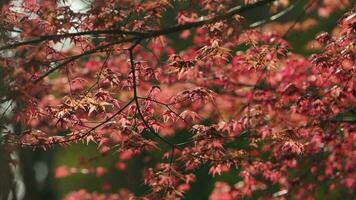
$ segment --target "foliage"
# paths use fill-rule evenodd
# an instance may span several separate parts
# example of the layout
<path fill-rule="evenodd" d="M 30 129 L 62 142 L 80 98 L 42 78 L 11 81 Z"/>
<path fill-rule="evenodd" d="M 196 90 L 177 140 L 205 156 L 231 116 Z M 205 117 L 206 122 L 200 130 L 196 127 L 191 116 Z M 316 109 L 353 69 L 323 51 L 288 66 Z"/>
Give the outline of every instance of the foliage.
<path fill-rule="evenodd" d="M 270 22 L 283 15 L 299 3 L 285 0 L 274 1 L 270 0 L 237 2 L 228 0 L 174 1 L 165 0 L 139 1 L 112 0 L 91 2 L 86 10 L 75 11 L 64 1 L 40 0 L 25 0 L 19 3 L 11 3 L 2 7 L 0 26 L 4 27 L 0 61 L 3 87 L 8 92 L 0 98 L 1 104 L 7 103 L 14 113 L 3 124 L 2 142 L 11 150 L 27 147 L 48 149 L 55 145 L 66 146 L 79 141 L 97 144 L 98 151 L 105 157 L 112 152 L 118 155 L 117 170 L 126 170 L 128 161 L 141 154 L 152 155 L 143 174 L 142 182 L 150 188 L 146 194 L 134 194 L 122 187 L 117 193 L 101 194 L 81 190 L 68 194 L 64 199 L 181 199 L 199 177 L 194 174 L 202 166 L 209 165 L 209 175 L 218 176 L 237 170 L 236 184 L 230 185 L 225 182 L 216 182 L 210 200 L 224 200 L 257 197 L 261 199 L 314 199 L 320 183 L 327 184 L 329 194 L 339 193 L 352 197 L 355 185 L 355 127 L 354 123 L 355 87 L 355 43 L 356 9 L 349 11 L 340 19 L 333 33 L 321 33 L 309 44 L 319 52 L 307 58 L 292 52 L 292 47 L 285 37 L 293 28 L 306 29 L 310 27 L 310 21 L 285 24 Z M 338 9 L 346 9 L 352 2 L 316 1 L 304 1 L 306 12 L 317 11 L 323 18 Z M 98 179 L 108 172 L 103 166 L 90 167 L 90 162 L 82 162 L 81 167 L 61 166 L 55 172 L 56 178 L 64 178 L 74 173 L 95 174 Z M 251 23 L 243 16 L 251 10 L 265 8 L 273 16 L 258 23 Z M 177 11 L 176 6 L 181 10 L 175 13 L 174 25 L 165 26 L 167 13 Z M 179 51 L 173 45 L 182 41 L 191 45 Z M 9 128 L 9 124 L 21 124 L 20 131 Z M 172 34 L 179 34 L 177 39 L 173 39 Z"/>

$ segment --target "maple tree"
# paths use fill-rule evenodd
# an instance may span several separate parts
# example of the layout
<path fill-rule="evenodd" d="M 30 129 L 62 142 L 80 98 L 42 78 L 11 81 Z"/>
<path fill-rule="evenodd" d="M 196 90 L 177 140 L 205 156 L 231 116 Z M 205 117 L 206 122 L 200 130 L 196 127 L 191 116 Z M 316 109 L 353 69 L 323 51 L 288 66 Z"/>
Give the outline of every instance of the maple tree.
<path fill-rule="evenodd" d="M 335 10 L 349 8 L 351 1 L 309 1 L 267 0 L 238 2 L 227 0 L 170 1 L 166 0 L 138 1 L 112 0 L 91 2 L 87 10 L 75 12 L 65 1 L 43 0 L 25 0 L 18 3 L 3 4 L 0 16 L 1 36 L 0 49 L 1 89 L 1 105 L 5 105 L 1 120 L 1 141 L 9 151 L 21 148 L 41 148 L 45 150 L 54 146 L 67 146 L 75 142 L 96 143 L 99 152 L 105 156 L 112 152 L 118 155 L 117 170 L 126 170 L 125 162 L 142 153 L 160 154 L 161 160 L 146 166 L 142 182 L 150 188 L 149 192 L 138 195 L 123 189 L 116 193 L 102 194 L 81 190 L 68 194 L 64 199 L 180 199 L 196 180 L 195 171 L 204 165 L 209 166 L 209 175 L 216 176 L 238 170 L 235 186 L 224 182 L 216 182 L 210 200 L 244 199 L 256 195 L 261 199 L 314 199 L 319 183 L 326 183 L 330 194 L 336 190 L 351 198 L 355 185 L 355 127 L 353 119 L 339 118 L 343 114 L 349 112 L 354 116 L 355 96 L 355 46 L 356 9 L 351 9 L 340 19 L 332 34 L 325 32 L 317 35 L 311 46 L 318 51 L 309 57 L 295 53 L 285 37 L 292 29 L 308 29 L 312 21 L 300 22 L 296 20 L 288 24 L 272 23 L 301 2 L 305 4 L 305 12 L 317 11 L 320 16 L 326 17 Z M 94 173 L 99 178 L 108 171 L 103 167 L 90 167 L 90 163 L 77 167 L 66 166 L 64 162 L 55 172 L 57 178 L 63 178 L 75 173 Z M 244 18 L 244 14 L 261 7 L 269 11 L 270 17 L 253 24 Z M 174 24 L 167 25 L 166 15 L 174 9 Z M 11 129 L 8 125 L 17 123 L 22 127 L 18 130 Z M 179 49 L 174 44 L 186 41 L 187 45 Z M 262 193 L 273 186 L 274 193 Z M 4 115 L 12 109 L 12 116 Z"/>

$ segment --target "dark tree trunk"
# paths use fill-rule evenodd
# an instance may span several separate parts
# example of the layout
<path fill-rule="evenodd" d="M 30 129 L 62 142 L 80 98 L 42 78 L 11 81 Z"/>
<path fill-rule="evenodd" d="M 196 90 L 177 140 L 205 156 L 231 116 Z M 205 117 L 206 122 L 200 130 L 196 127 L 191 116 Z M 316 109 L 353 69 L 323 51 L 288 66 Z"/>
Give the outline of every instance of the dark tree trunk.
<path fill-rule="evenodd" d="M 14 175 L 13 172 L 10 167 L 11 160 L 10 153 L 5 149 L 3 145 L 0 144 L 0 200 L 5 200 L 9 199 L 9 196 L 11 192 L 13 197 L 12 199 L 16 199 L 16 187 L 14 179 Z"/>

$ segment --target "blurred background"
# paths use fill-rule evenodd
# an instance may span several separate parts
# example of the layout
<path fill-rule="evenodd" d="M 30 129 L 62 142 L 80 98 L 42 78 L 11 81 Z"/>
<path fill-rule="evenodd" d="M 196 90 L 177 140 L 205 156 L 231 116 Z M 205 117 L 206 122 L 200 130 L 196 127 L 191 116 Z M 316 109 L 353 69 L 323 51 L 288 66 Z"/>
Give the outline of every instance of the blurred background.
<path fill-rule="evenodd" d="M 60 199 L 70 192 L 82 189 L 92 192 L 115 192 L 122 188 L 125 188 L 138 195 L 145 193 L 148 188 L 143 185 L 142 170 L 147 163 L 156 161 L 154 159 L 160 160 L 160 155 L 155 155 L 150 161 L 145 153 L 135 157 L 131 160 L 125 161 L 126 165 L 125 170 L 118 162 L 118 155 L 114 151 L 105 156 L 100 155 L 95 144 L 91 144 L 87 145 L 79 143 L 65 148 L 57 147 L 44 151 L 41 149 L 21 149 L 11 154 L 2 146 L 0 146 L 0 199 L 53 200 Z M 297 21 L 296 29 L 289 32 L 284 38 L 290 42 L 294 52 L 307 56 L 317 51 L 309 42 L 319 33 L 323 31 L 331 32 L 344 12 L 352 7 L 345 8 L 321 17 L 317 11 L 306 13 L 304 6 L 307 0 L 300 0 L 292 10 L 281 17 L 272 23 L 281 23 L 283 27 L 294 26 Z M 186 199 L 207 199 L 213 188 L 214 182 L 219 180 L 227 182 L 232 185 L 238 182 L 237 170 L 231 173 L 213 177 L 207 173 L 210 166 L 204 166 L 195 172 L 197 179 L 190 190 L 185 195 Z M 85 163 L 92 167 L 105 167 L 109 170 L 99 178 L 97 173 L 88 173 L 83 171 L 61 178 L 55 178 L 56 169 L 64 165 L 68 167 L 80 168 L 83 163 Z M 270 16 L 267 8 L 262 7 L 252 10 L 244 15 L 249 23 L 257 22 L 266 19 Z M 184 6 L 184 0 L 183 3 L 175 3 L 174 8 L 170 8 L 163 17 L 163 24 L 168 27 L 176 24 L 175 16 L 179 9 Z M 168 36 L 173 41 L 180 41 L 178 42 L 173 42 L 173 47 L 179 50 L 183 50 L 192 43 L 190 39 L 182 41 L 179 39 L 178 34 Z M 76 11 L 83 11 L 90 2 L 78 0 L 72 0 L 67 3 Z M 4 102 L 0 102 L 0 112 L 5 114 L 1 119 L 0 123 L 4 122 L 11 113 L 4 111 L 9 106 Z M 5 97 L 12 94 L 7 94 L 8 89 L 3 86 L 6 84 L 0 84 L 0 97 Z M 323 187 L 318 194 L 317 199 L 324 199 L 323 192 Z M 9 165 L 10 160 L 15 160 L 15 165 Z M 13 125 L 12 129 L 18 129 L 20 125 Z M 298 26 L 298 23 L 304 23 L 306 27 Z M 0 6 L 8 2 L 2 0 Z M 243 141 L 238 145 L 244 145 Z M 5 194 L 11 193 L 9 197 Z M 177 135 L 186 134 L 187 133 L 181 133 Z M 329 189 L 325 186 L 324 190 Z M 253 196 L 252 199 L 258 198 Z"/>

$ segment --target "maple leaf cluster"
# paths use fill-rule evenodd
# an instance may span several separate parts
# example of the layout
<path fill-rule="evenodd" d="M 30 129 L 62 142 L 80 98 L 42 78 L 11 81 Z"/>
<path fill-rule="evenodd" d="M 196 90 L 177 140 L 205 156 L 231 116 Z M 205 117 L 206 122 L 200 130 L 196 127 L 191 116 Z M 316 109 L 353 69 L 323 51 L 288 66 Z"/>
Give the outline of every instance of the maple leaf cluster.
<path fill-rule="evenodd" d="M 313 199 L 321 182 L 326 183 L 330 193 L 342 189 L 350 197 L 354 192 L 356 175 L 355 168 L 355 125 L 347 120 L 339 120 L 338 116 L 346 112 L 354 112 L 355 101 L 355 72 L 356 10 L 352 9 L 341 18 L 333 33 L 320 33 L 314 41 L 321 50 L 308 58 L 294 53 L 291 45 L 285 38 L 286 26 L 261 23 L 261 29 L 249 25 L 244 19 L 244 12 L 263 6 L 275 13 L 293 4 L 284 0 L 245 1 L 241 7 L 231 0 L 207 0 L 186 2 L 189 8 L 176 12 L 175 25 L 166 27 L 165 14 L 175 11 L 176 1 L 129 1 L 125 0 L 93 1 L 85 11 L 74 11 L 66 2 L 48 0 L 26 1 L 2 6 L 0 25 L 6 28 L 7 40 L 0 42 L 0 66 L 4 85 L 11 95 L 1 96 L 1 104 L 7 101 L 12 113 L 1 128 L 1 141 L 10 149 L 30 147 L 47 149 L 57 145 L 65 147 L 76 142 L 95 143 L 99 152 L 108 157 L 110 151 L 118 155 L 117 170 L 128 170 L 125 162 L 140 154 L 159 154 L 163 158 L 142 171 L 143 181 L 150 189 L 146 194 L 135 194 L 122 188 L 116 193 L 110 194 L 91 193 L 83 189 L 66 195 L 65 199 L 182 199 L 193 183 L 200 178 L 195 173 L 201 166 L 209 166 L 209 175 L 216 176 L 237 171 L 235 185 L 216 181 L 210 200 L 242 199 L 262 194 L 261 199 Z M 56 178 L 64 178 L 75 173 L 88 174 L 93 173 L 99 178 L 109 172 L 103 167 L 91 167 L 89 163 L 80 167 L 69 167 L 64 164 L 55 170 Z M 333 11 L 346 8 L 352 3 L 345 0 L 341 5 L 326 0 L 321 2 L 310 1 L 306 4 L 308 12 L 316 9 L 323 18 Z M 178 51 L 174 44 L 182 42 L 190 44 Z M 311 24 L 297 22 L 293 24 L 301 29 Z M 8 126 L 21 123 L 21 129 L 15 131 Z M 178 39 L 170 36 L 174 33 L 179 33 Z M 276 192 L 266 193 L 270 188 Z"/>

